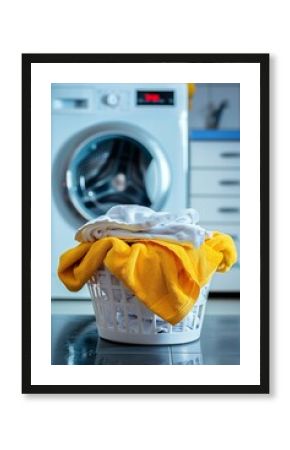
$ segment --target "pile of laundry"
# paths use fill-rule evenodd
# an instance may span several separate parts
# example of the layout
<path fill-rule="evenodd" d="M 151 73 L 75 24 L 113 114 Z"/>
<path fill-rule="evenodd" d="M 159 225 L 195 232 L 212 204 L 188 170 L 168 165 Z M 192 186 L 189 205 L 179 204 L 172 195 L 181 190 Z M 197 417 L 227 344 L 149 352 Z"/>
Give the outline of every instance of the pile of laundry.
<path fill-rule="evenodd" d="M 177 324 L 190 313 L 202 289 L 216 271 L 227 272 L 237 260 L 237 253 L 233 239 L 228 235 L 215 231 L 208 231 L 198 225 L 200 215 L 193 209 L 186 209 L 177 214 L 165 212 L 156 212 L 149 208 L 137 205 L 119 205 L 111 208 L 107 213 L 87 223 L 78 230 L 74 238 L 80 243 L 60 256 L 58 275 L 67 288 L 72 291 L 78 291 L 99 269 L 104 267 L 127 287 L 150 311 L 171 324 Z"/>

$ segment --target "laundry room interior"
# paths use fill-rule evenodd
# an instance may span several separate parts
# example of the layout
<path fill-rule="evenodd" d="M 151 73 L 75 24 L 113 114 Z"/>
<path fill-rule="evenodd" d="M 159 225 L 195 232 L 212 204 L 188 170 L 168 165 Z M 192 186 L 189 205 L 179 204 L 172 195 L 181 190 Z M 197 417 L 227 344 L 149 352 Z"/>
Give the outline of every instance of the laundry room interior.
<path fill-rule="evenodd" d="M 240 365 L 240 85 L 235 83 L 191 83 L 75 83 L 55 83 L 51 85 L 52 198 L 51 217 L 51 365 L 177 365 Z"/>

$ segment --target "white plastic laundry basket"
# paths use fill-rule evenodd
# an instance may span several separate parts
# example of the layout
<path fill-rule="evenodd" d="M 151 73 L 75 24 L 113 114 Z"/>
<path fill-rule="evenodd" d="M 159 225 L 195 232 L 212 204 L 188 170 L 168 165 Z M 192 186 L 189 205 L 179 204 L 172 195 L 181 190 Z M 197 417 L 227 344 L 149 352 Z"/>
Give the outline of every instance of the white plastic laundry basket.
<path fill-rule="evenodd" d="M 187 343 L 198 339 L 201 332 L 209 289 L 209 283 L 202 288 L 198 299 L 190 313 L 180 322 L 176 325 L 172 325 L 153 313 L 139 300 L 115 277 L 105 269 L 101 269 L 88 281 L 88 286 L 91 296 L 95 314 L 98 332 L 100 337 L 106 339 L 117 342 L 136 344 L 161 345 L 162 344 L 178 344 Z"/>

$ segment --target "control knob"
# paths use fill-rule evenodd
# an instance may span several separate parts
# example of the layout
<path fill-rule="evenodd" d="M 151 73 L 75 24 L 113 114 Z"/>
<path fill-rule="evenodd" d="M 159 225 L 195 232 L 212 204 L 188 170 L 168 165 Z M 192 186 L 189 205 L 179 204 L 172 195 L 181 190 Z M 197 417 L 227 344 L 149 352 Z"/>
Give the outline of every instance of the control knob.
<path fill-rule="evenodd" d="M 114 107 L 118 105 L 119 101 L 119 100 L 118 96 L 114 93 L 109 93 L 105 98 L 105 103 L 109 106 Z"/>

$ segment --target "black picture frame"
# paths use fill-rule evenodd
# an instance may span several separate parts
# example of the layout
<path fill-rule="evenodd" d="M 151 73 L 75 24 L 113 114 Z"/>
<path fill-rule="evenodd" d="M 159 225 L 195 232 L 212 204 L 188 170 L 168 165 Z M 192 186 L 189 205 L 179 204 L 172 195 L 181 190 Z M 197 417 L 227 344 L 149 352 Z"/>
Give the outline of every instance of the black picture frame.
<path fill-rule="evenodd" d="M 269 54 L 179 54 L 38 54 L 22 54 L 22 393 L 36 393 L 100 394 L 104 393 L 115 394 L 119 393 L 142 394 L 228 394 L 232 393 L 243 394 L 269 393 L 269 62 L 270 58 Z M 32 63 L 118 63 L 122 64 L 133 63 L 204 63 L 208 64 L 221 63 L 254 63 L 260 65 L 260 250 L 260 260 L 261 264 L 260 277 L 260 383 L 256 385 L 129 385 L 31 385 L 31 378 L 31 67 Z"/>

